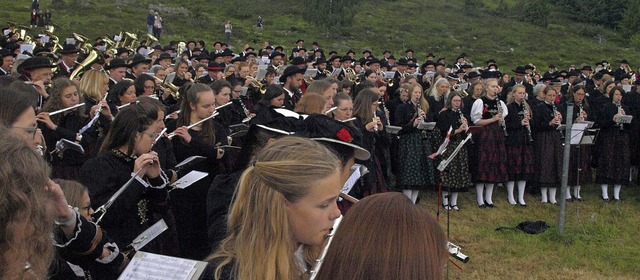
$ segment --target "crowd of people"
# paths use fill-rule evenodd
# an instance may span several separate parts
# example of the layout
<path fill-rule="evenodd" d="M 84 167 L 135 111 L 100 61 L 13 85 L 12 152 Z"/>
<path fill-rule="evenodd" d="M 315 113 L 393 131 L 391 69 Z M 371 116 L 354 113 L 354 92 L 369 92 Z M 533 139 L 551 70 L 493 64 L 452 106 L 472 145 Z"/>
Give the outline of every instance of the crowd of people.
<path fill-rule="evenodd" d="M 0 166 L 1 210 L 3 218 L 0 263 L 9 268 L 0 277 L 70 279 L 89 276 L 93 279 L 115 279 L 131 258 L 133 239 L 156 222 L 164 219 L 170 229 L 144 247 L 143 251 L 209 262 L 203 279 L 302 279 L 312 275 L 318 279 L 335 279 L 338 275 L 351 279 L 439 279 L 447 256 L 446 237 L 427 209 L 417 206 L 420 191 L 441 191 L 443 209 L 457 212 L 472 207 L 457 204 L 459 193 L 475 188 L 479 208 L 494 208 L 493 191 L 499 185 L 506 187 L 508 204 L 526 206 L 526 188 L 544 203 L 557 204 L 562 168 L 563 131 L 557 129 L 569 119 L 575 123 L 586 122 L 599 131 L 595 145 L 571 145 L 568 200 L 581 201 L 581 186 L 594 182 L 593 170 L 604 201 L 610 201 L 609 185 L 613 186 L 613 201 L 622 200 L 621 187 L 630 183 L 638 155 L 638 115 L 640 111 L 640 80 L 625 60 L 612 72 L 607 61 L 558 71 L 553 64 L 541 75 L 533 65 L 517 66 L 513 78 L 499 70 L 495 59 L 475 65 L 462 53 L 451 65 L 429 53 L 421 64 L 410 49 L 398 60 L 387 50 L 378 58 L 368 49 L 358 59 L 354 51 L 326 53 L 316 41 L 308 49 L 302 39 L 288 52 L 267 42 L 259 49 L 248 46 L 235 53 L 222 42 L 215 42 L 210 50 L 204 41 L 172 42 L 166 46 L 144 41 L 134 48 L 100 39 L 93 44 L 102 57 L 83 64 L 88 56 L 80 45 L 67 44 L 57 50 L 58 60 L 50 60 L 56 46 L 41 44 L 28 56 L 17 52 L 22 39 L 12 32 L 2 41 L 2 76 L 0 80 L 0 155 L 8 160 Z M 180 188 L 174 183 L 194 170 L 207 176 Z M 336 234 L 319 271 L 312 269 L 328 238 Z M 107 204 L 108 212 L 101 208 L 100 220 L 94 220 L 94 211 Z M 573 115 L 567 115 L 568 104 L 574 105 Z M 437 168 L 445 159 L 448 164 L 442 171 Z M 387 260 L 406 260 L 398 264 Z"/>

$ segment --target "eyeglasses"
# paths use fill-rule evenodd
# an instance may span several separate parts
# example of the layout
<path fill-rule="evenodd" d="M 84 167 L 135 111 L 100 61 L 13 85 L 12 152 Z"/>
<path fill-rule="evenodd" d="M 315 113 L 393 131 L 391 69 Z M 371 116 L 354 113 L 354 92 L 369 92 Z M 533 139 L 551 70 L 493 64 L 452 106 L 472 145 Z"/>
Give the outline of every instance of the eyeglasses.
<path fill-rule="evenodd" d="M 158 138 L 160 135 L 160 133 L 156 132 L 157 133 L 153 133 L 141 132 L 144 134 L 150 137 L 154 140 Z"/>
<path fill-rule="evenodd" d="M 22 129 L 33 137 L 35 137 L 35 135 L 37 131 L 37 125 L 32 127 L 15 126 L 11 126 L 11 128 L 17 128 Z"/>
<path fill-rule="evenodd" d="M 144 86 L 144 89 L 155 89 L 155 86 Z"/>

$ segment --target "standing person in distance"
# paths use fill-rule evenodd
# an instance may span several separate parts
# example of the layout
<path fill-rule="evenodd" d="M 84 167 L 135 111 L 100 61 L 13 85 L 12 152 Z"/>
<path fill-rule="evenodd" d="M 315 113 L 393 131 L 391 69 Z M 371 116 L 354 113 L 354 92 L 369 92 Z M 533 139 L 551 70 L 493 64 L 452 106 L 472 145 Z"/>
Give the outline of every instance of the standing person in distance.
<path fill-rule="evenodd" d="M 532 137 L 530 127 L 530 121 L 533 113 L 525 99 L 527 94 L 525 85 L 513 85 L 506 98 L 507 102 L 508 114 L 505 119 L 508 135 L 506 141 L 509 180 L 506 184 L 507 190 L 507 196 L 509 204 L 516 205 L 514 197 L 514 188 L 517 183 L 518 190 L 518 204 L 525 207 L 524 193 L 527 181 L 531 180 L 535 171 L 534 168 L 534 156 L 532 144 Z"/>

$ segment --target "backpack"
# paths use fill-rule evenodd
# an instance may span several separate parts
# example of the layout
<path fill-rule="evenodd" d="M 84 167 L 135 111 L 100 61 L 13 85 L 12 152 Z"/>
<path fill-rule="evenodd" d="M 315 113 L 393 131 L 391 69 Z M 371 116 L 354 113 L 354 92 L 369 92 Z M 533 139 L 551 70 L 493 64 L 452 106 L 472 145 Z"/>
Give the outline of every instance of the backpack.
<path fill-rule="evenodd" d="M 550 227 L 545 221 L 539 220 L 537 221 L 527 221 L 521 222 L 514 228 L 529 234 L 537 234 L 541 233 L 545 231 Z M 495 231 L 499 231 L 507 229 L 515 229 L 511 227 L 500 227 L 495 229 L 497 230 Z"/>

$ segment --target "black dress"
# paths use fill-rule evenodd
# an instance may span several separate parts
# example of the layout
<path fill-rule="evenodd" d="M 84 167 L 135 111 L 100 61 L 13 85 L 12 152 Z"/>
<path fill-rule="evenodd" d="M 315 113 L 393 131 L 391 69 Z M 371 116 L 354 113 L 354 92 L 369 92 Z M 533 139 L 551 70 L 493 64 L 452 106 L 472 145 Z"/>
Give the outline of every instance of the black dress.
<path fill-rule="evenodd" d="M 164 187 L 168 180 L 162 172 L 157 178 L 149 179 L 145 175 L 144 179 L 136 179 L 113 203 L 100 223 L 101 228 L 105 229 L 120 248 L 125 248 L 132 242 L 135 237 L 152 225 L 149 221 L 152 214 L 166 212 L 167 191 Z M 92 207 L 96 209 L 107 202 L 113 194 L 119 190 L 132 176 L 135 159 L 117 150 L 112 150 L 98 157 L 88 160 L 81 168 L 79 181 L 88 188 Z M 155 248 L 145 247 L 145 251 L 156 252 Z M 144 181 L 151 186 L 147 188 L 140 182 Z"/>
<path fill-rule="evenodd" d="M 548 104 L 542 101 L 533 111 L 532 128 L 533 132 L 535 161 L 536 170 L 534 180 L 539 187 L 546 187 L 555 188 L 560 186 L 562 175 L 562 157 L 563 153 L 561 137 L 561 133 L 557 130 L 557 126 L 548 125 L 554 116 L 553 104 Z"/>
<path fill-rule="evenodd" d="M 614 104 L 610 102 L 603 105 L 601 112 L 598 117 L 598 122 L 601 129 L 598 141 L 600 144 L 599 148 L 598 167 L 596 173 L 596 184 L 620 184 L 625 185 L 629 183 L 630 167 L 629 136 L 630 128 L 629 124 L 620 125 L 613 121 L 613 116 L 618 113 L 618 107 Z"/>
<path fill-rule="evenodd" d="M 505 145 L 505 135 L 502 127 L 499 121 L 497 121 L 483 126 L 480 134 L 478 138 L 474 140 L 477 146 L 477 167 L 472 172 L 474 182 L 479 183 L 497 183 L 509 181 L 506 167 L 507 155 Z M 482 112 L 481 119 L 489 119 L 498 113 L 498 106 L 500 106 L 497 98 L 492 100 L 486 97 L 482 97 L 474 102 L 474 107 L 479 106 L 482 108 Z"/>
<path fill-rule="evenodd" d="M 509 177 L 509 181 L 526 181 L 531 179 L 535 171 L 534 168 L 534 156 L 532 144 L 532 141 L 529 141 L 532 136 L 527 129 L 526 126 L 522 126 L 521 122 L 525 116 L 525 111 L 524 104 L 518 104 L 517 102 L 513 102 L 507 105 L 508 113 L 507 117 L 505 119 L 508 135 L 506 139 L 507 161 L 507 170 Z"/>
<path fill-rule="evenodd" d="M 191 169 L 207 173 L 209 175 L 184 189 L 176 189 L 171 192 L 170 197 L 170 206 L 175 219 L 178 231 L 178 237 L 180 249 L 180 257 L 198 260 L 204 259 L 211 251 L 210 247 L 206 245 L 207 235 L 207 219 L 206 204 L 207 194 L 214 177 L 221 172 L 221 161 L 217 159 L 217 148 L 205 142 L 202 132 L 191 129 L 188 131 L 192 138 L 191 143 L 186 143 L 181 137 L 174 137 L 172 140 L 176 160 L 180 162 L 191 156 L 199 155 L 207 158 L 196 165 Z M 214 120 L 208 120 L 213 122 L 216 136 L 216 142 L 220 142 L 226 144 L 228 133 L 226 129 L 221 126 Z M 174 131 L 177 123 L 173 120 L 167 124 L 168 131 Z M 188 170 L 184 172 L 192 171 Z"/>
<path fill-rule="evenodd" d="M 585 185 L 591 183 L 592 179 L 591 164 L 591 147 L 594 145 L 571 145 L 570 150 L 570 159 L 568 175 L 568 186 Z M 575 104 L 573 111 L 573 122 L 580 116 L 580 107 L 587 113 L 587 121 L 593 121 L 591 109 L 585 100 L 579 104 Z M 566 123 L 567 117 L 567 103 L 564 103 L 559 106 L 559 110 L 563 117 L 563 123 Z M 578 179 L 578 168 L 580 168 L 580 176 Z"/>
<path fill-rule="evenodd" d="M 466 143 L 459 151 L 458 153 L 447 166 L 447 167 L 442 173 L 442 190 L 450 190 L 454 192 L 464 192 L 468 191 L 470 176 L 468 162 L 467 147 Z M 442 134 L 443 140 L 451 127 L 452 133 L 462 125 L 461 115 L 463 115 L 462 111 L 455 111 L 448 109 L 439 114 L 437 125 Z M 450 136 L 450 141 L 446 150 L 441 157 L 446 160 L 453 153 L 456 148 L 467 136 L 467 132 L 463 132 Z"/>
<path fill-rule="evenodd" d="M 415 105 L 411 102 L 398 106 L 396 113 L 396 120 L 402 125 L 402 129 L 399 133 L 399 150 L 398 155 L 399 167 L 397 173 L 397 179 L 396 188 L 402 190 L 424 190 L 433 188 L 436 184 L 435 169 L 433 160 L 428 157 L 432 152 L 431 144 L 426 134 L 428 132 L 418 129 L 412 125 L 417 114 Z"/>

